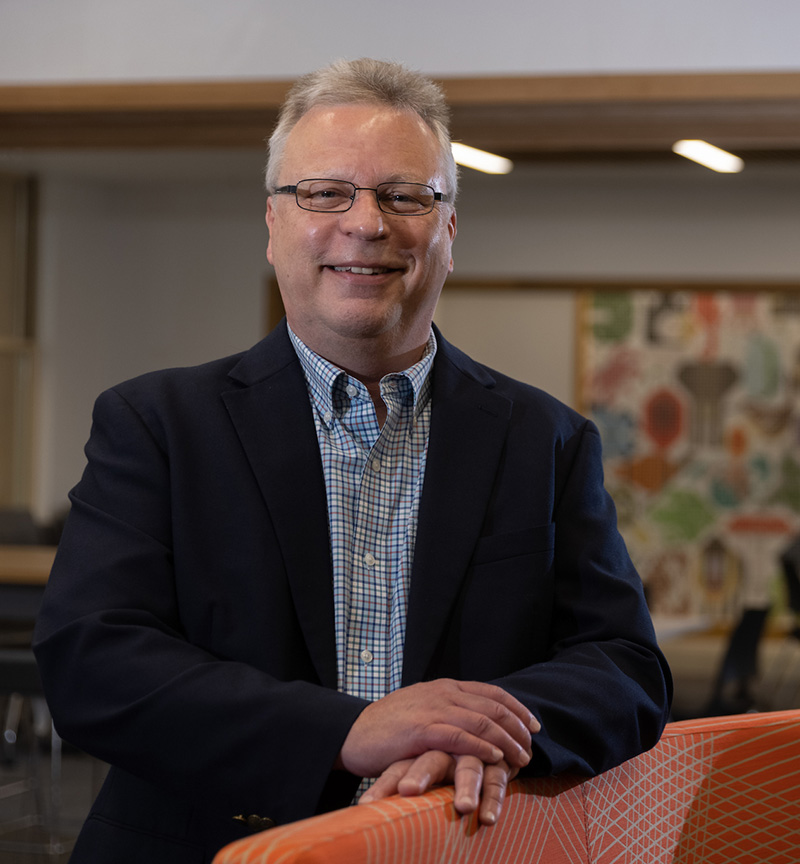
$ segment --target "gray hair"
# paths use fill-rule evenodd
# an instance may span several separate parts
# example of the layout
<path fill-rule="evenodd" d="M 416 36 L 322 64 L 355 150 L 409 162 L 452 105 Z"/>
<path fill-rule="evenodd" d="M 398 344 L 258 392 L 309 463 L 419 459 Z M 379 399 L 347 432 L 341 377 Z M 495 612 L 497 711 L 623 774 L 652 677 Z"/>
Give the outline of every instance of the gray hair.
<path fill-rule="evenodd" d="M 288 137 L 297 122 L 313 107 L 358 104 L 370 104 L 415 112 L 431 129 L 439 144 L 448 200 L 455 202 L 458 186 L 458 171 L 452 154 L 449 127 L 450 113 L 442 89 L 432 80 L 397 63 L 362 58 L 354 61 L 339 60 L 329 66 L 300 77 L 291 88 L 279 113 L 277 123 L 269 140 L 269 153 L 265 175 L 267 192 L 272 193 L 277 186 L 278 176 Z"/>

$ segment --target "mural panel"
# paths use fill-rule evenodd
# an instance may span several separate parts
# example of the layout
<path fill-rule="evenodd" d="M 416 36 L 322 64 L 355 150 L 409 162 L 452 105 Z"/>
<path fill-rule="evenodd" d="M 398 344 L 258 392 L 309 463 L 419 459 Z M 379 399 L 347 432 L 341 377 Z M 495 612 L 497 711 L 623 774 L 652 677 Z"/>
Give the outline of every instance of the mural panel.
<path fill-rule="evenodd" d="M 597 422 L 603 437 L 606 485 L 617 504 L 621 529 L 645 583 L 653 612 L 664 615 L 703 615 L 720 624 L 731 624 L 743 609 L 763 609 L 780 602 L 781 586 L 779 556 L 800 530 L 800 294 L 631 290 L 617 292 L 605 290 L 584 293 L 579 320 L 579 394 L 581 407 Z"/>

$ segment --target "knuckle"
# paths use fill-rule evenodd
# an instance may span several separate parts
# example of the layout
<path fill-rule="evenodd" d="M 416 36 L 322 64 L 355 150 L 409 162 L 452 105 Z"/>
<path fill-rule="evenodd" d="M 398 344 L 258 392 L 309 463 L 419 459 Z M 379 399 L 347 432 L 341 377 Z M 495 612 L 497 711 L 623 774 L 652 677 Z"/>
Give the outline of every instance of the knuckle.
<path fill-rule="evenodd" d="M 476 732 L 482 735 L 490 731 L 494 728 L 495 724 L 492 718 L 484 714 L 478 714 L 475 727 L 476 728 Z"/>

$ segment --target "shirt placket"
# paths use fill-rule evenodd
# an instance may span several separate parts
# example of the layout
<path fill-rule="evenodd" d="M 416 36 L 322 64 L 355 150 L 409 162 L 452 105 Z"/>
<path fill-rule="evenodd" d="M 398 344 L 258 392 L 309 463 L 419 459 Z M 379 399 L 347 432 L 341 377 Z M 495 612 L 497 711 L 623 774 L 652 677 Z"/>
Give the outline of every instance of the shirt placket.
<path fill-rule="evenodd" d="M 365 450 L 354 515 L 351 599 L 348 635 L 348 674 L 353 691 L 370 700 L 379 699 L 388 692 L 388 674 L 392 561 L 388 545 L 391 506 L 389 501 L 391 468 L 385 446 L 385 426 L 371 447 Z M 360 407 L 374 420 L 372 404 L 363 402 Z"/>

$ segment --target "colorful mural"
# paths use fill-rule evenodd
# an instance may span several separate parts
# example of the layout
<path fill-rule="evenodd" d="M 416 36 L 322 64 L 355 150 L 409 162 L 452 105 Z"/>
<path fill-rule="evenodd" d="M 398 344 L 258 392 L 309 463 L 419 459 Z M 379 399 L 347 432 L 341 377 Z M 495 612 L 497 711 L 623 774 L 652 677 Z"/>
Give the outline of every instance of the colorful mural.
<path fill-rule="evenodd" d="M 668 615 L 703 615 L 727 625 L 744 609 L 773 606 L 782 587 L 778 556 L 800 532 L 800 295 L 603 290 L 584 296 L 579 326 L 581 407 L 597 422 L 603 438 L 606 485 L 617 505 L 621 529 L 647 588 L 653 612 Z"/>

